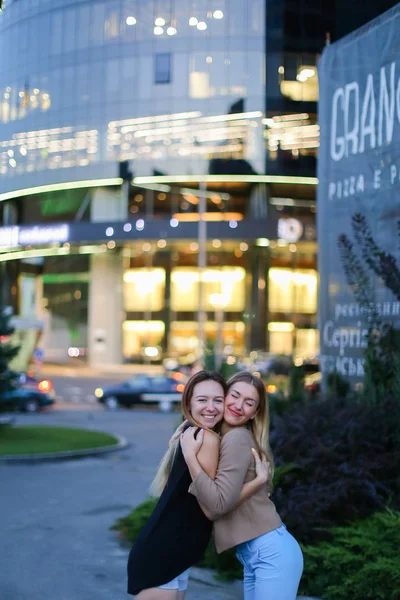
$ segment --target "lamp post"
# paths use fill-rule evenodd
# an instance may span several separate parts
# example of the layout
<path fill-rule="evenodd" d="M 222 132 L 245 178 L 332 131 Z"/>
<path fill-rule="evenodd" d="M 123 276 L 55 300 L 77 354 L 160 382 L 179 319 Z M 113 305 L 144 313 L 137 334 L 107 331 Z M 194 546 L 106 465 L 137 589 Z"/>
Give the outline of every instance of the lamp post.
<path fill-rule="evenodd" d="M 213 307 L 215 312 L 215 317 L 217 329 L 216 334 L 216 343 L 215 347 L 216 363 L 216 369 L 219 370 L 222 364 L 223 354 L 223 322 L 224 310 L 227 305 L 229 301 L 229 295 L 222 293 L 210 294 L 209 299 L 210 303 Z"/>
<path fill-rule="evenodd" d="M 199 214 L 198 237 L 198 244 L 199 248 L 198 255 L 198 271 L 199 275 L 198 300 L 198 334 L 200 357 L 200 361 L 203 367 L 204 365 L 205 343 L 205 327 L 206 317 L 204 295 L 204 273 L 206 266 L 206 262 L 207 226 L 205 218 L 206 206 L 206 183 L 203 179 L 200 183 L 199 205 L 198 210 Z"/>

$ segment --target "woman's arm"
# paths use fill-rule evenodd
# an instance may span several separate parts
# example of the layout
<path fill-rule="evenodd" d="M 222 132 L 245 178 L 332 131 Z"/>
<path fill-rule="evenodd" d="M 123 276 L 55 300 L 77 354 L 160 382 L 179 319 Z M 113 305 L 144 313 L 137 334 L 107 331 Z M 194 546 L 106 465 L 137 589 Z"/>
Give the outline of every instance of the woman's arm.
<path fill-rule="evenodd" d="M 197 455 L 197 461 L 201 469 L 213 480 L 215 479 L 218 467 L 220 444 L 220 439 L 217 435 L 203 429 L 197 436 L 201 436 L 202 444 Z M 212 516 L 204 504 L 198 501 L 201 509 L 208 519 L 212 520 Z"/>
<path fill-rule="evenodd" d="M 220 445 L 220 439 L 218 435 L 206 430 L 201 430 L 204 432 L 202 436 L 202 444 L 197 455 L 197 460 L 201 469 L 212 479 L 214 480 L 216 476 L 218 466 Z"/>
<path fill-rule="evenodd" d="M 213 520 L 232 510 L 236 504 L 240 502 L 240 495 L 246 474 L 252 459 L 250 450 L 248 433 L 244 430 L 230 431 L 225 437 L 222 444 L 218 470 L 214 481 L 201 469 L 192 440 L 193 433 L 188 431 L 182 436 L 181 441 L 182 450 L 190 472 L 194 481 L 188 491 L 197 497 L 198 502 L 205 505 Z"/>

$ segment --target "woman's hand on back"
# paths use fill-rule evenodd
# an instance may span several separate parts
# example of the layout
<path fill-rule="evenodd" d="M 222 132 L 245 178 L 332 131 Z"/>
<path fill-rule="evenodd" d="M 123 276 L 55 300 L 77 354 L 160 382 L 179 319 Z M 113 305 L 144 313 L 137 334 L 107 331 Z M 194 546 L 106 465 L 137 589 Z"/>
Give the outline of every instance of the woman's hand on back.
<path fill-rule="evenodd" d="M 255 459 L 256 478 L 260 484 L 265 485 L 269 483 L 271 475 L 271 471 L 270 464 L 267 459 L 264 453 L 261 458 L 258 452 L 252 447 L 252 453 Z"/>
<path fill-rule="evenodd" d="M 198 428 L 194 427 L 189 427 L 185 432 L 180 435 L 180 441 L 182 450 L 185 460 L 196 457 L 202 445 L 203 441 L 204 434 L 204 430 L 200 429 L 200 430 L 195 438 L 195 434 Z"/>

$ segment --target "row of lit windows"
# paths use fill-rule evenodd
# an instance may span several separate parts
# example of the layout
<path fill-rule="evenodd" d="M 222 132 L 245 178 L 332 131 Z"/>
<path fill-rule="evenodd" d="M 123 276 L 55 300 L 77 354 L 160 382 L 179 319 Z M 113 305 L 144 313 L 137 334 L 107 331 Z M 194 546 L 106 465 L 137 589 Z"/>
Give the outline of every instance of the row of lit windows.
<path fill-rule="evenodd" d="M 261 127 L 261 112 L 204 117 L 201 111 L 188 113 L 166 114 L 155 117 L 145 117 L 109 123 L 107 133 L 107 151 L 106 160 L 111 161 L 141 159 L 153 159 L 195 156 L 209 157 L 211 153 L 218 157 L 225 153 L 231 153 L 235 148 L 239 159 L 252 139 L 254 128 Z M 0 142 L 0 174 L 20 173 L 75 166 L 84 166 L 102 159 L 99 153 L 99 139 L 101 135 L 98 130 L 83 130 L 77 127 L 63 127 L 15 134 L 8 140 Z"/>
<path fill-rule="evenodd" d="M 308 114 L 284 115 L 262 120 L 262 112 L 258 111 L 226 115 L 204 116 L 200 110 L 190 112 L 129 119 L 110 122 L 105 134 L 107 141 L 105 158 L 100 155 L 102 132 L 96 129 L 83 129 L 76 127 L 53 128 L 14 134 L 11 139 L 0 141 L 0 174 L 7 175 L 75 166 L 86 166 L 93 162 L 127 160 L 175 160 L 180 157 L 193 158 L 200 157 L 204 159 L 214 157 L 243 158 L 245 154 L 248 160 L 257 160 L 258 145 L 255 138 L 263 136 L 263 124 L 267 126 L 266 137 L 271 159 L 279 148 L 293 152 L 317 150 L 319 143 L 319 127 Z M 0 102 L 0 115 L 3 106 Z"/>
<path fill-rule="evenodd" d="M 239 267 L 207 268 L 200 279 L 200 272 L 191 268 L 177 267 L 171 273 L 171 295 L 170 306 L 173 311 L 187 311 L 194 312 L 198 310 L 201 292 L 203 297 L 205 310 L 212 311 L 216 309 L 215 298 L 219 294 L 224 311 L 241 312 L 245 310 L 245 274 L 245 269 Z M 311 269 L 298 269 L 270 268 L 269 272 L 268 293 L 270 313 L 296 313 L 315 314 L 317 309 L 317 272 Z M 124 275 L 124 306 L 126 311 L 153 312 L 162 310 L 165 305 L 165 270 L 160 268 L 128 269 Z"/>
<path fill-rule="evenodd" d="M 319 341 L 318 331 L 314 329 L 295 329 L 292 323 L 288 322 L 269 323 L 268 329 L 269 349 L 270 353 L 292 355 L 296 358 L 306 359 L 318 355 Z M 165 334 L 165 322 L 154 320 L 147 321 L 124 321 L 123 326 L 123 356 L 128 359 L 142 355 L 146 348 L 160 348 Z M 199 348 L 199 327 L 196 321 L 172 321 L 169 337 L 169 352 L 174 354 L 183 355 L 193 354 L 193 361 Z M 241 321 L 236 322 L 223 322 L 222 327 L 222 340 L 225 353 L 240 356 L 246 352 L 245 343 L 245 324 Z M 205 323 L 205 331 L 206 339 L 215 342 L 218 327 L 216 322 L 209 321 Z"/>

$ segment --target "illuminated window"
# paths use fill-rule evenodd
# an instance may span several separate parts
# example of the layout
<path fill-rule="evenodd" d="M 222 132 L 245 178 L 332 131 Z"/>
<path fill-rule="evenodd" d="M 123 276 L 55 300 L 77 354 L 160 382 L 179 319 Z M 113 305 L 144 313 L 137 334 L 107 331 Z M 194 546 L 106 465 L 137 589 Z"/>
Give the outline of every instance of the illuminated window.
<path fill-rule="evenodd" d="M 312 152 L 316 154 L 320 141 L 320 136 L 319 127 L 316 117 L 305 113 L 289 114 L 276 115 L 271 118 L 264 119 L 264 122 L 267 127 L 266 133 L 266 137 L 268 141 L 268 148 L 270 155 L 276 152 L 279 148 L 284 151 L 292 151 L 293 154 L 298 153 L 304 154 Z"/>
<path fill-rule="evenodd" d="M 206 72 L 199 72 L 193 71 L 190 73 L 189 86 L 189 94 L 190 98 L 203 99 L 209 98 L 211 96 L 210 89 L 210 75 Z"/>
<path fill-rule="evenodd" d="M 113 8 L 109 10 L 106 20 L 104 24 L 104 34 L 106 39 L 115 39 L 119 37 L 119 12 Z"/>
<path fill-rule="evenodd" d="M 125 358 L 137 357 L 141 355 L 144 348 L 148 346 L 155 347 L 160 347 L 164 334 L 165 324 L 161 321 L 125 321 L 123 324 L 123 354 Z"/>
<path fill-rule="evenodd" d="M 294 357 L 299 358 L 306 359 L 314 356 L 318 354 L 319 350 L 319 337 L 317 329 L 298 329 L 296 332 L 296 340 L 294 353 Z"/>
<path fill-rule="evenodd" d="M 26 274 L 21 274 L 19 280 L 20 296 L 20 301 L 19 314 L 21 317 L 34 318 L 36 315 L 36 278 L 34 275 Z"/>
<path fill-rule="evenodd" d="M 309 55 L 299 56 L 301 55 L 286 55 L 284 61 L 284 67 L 279 73 L 280 88 L 282 95 L 287 97 L 294 101 L 317 102 L 319 97 L 318 78 L 315 56 Z"/>
<path fill-rule="evenodd" d="M 291 354 L 293 349 L 293 337 L 294 325 L 290 322 L 270 322 L 268 325 L 270 352 L 277 354 Z"/>
<path fill-rule="evenodd" d="M 245 98 L 248 94 L 249 77 L 246 75 L 248 67 L 247 60 L 251 64 L 252 84 L 256 85 L 261 83 L 261 78 L 260 57 L 258 53 L 254 52 L 246 54 L 243 52 L 236 52 L 230 51 L 229 53 L 216 51 L 218 52 L 193 52 L 190 57 L 189 78 L 189 96 L 192 98 L 209 98 L 219 96 L 227 96 L 231 95 L 238 98 Z"/>
<path fill-rule="evenodd" d="M 270 332 L 269 337 L 269 344 L 270 352 L 274 354 L 280 354 L 291 355 L 293 350 L 293 333 L 289 332 Z"/>
<path fill-rule="evenodd" d="M 171 329 L 169 343 L 170 350 L 181 355 L 194 352 L 198 349 L 199 345 L 198 323 L 195 321 L 176 321 L 171 323 Z M 244 351 L 244 339 L 245 327 L 244 322 L 223 322 L 223 344 L 232 348 L 232 354 L 242 354 Z M 217 331 L 217 324 L 209 320 L 205 325 L 205 333 L 208 340 L 215 342 Z"/>
<path fill-rule="evenodd" d="M 222 294 L 226 299 L 225 311 L 240 311 L 244 310 L 245 304 L 245 270 L 239 267 L 225 267 L 221 268 L 209 268 L 204 271 L 203 276 L 203 289 L 205 309 L 209 311 L 215 310 L 209 297 L 215 294 Z M 177 311 L 197 311 L 199 304 L 199 273 L 197 269 L 182 267 L 178 267 L 172 271 L 171 300 L 171 309 Z"/>
<path fill-rule="evenodd" d="M 165 273 L 165 269 L 156 268 L 150 269 L 142 268 L 140 269 L 133 269 L 125 271 L 124 276 L 124 307 L 126 311 L 158 311 L 162 309 L 164 305 Z"/>
<path fill-rule="evenodd" d="M 317 312 L 317 274 L 315 270 L 309 269 L 294 270 L 281 268 L 271 268 L 269 271 L 269 312 L 288 313 L 292 312 L 311 314 Z"/>

